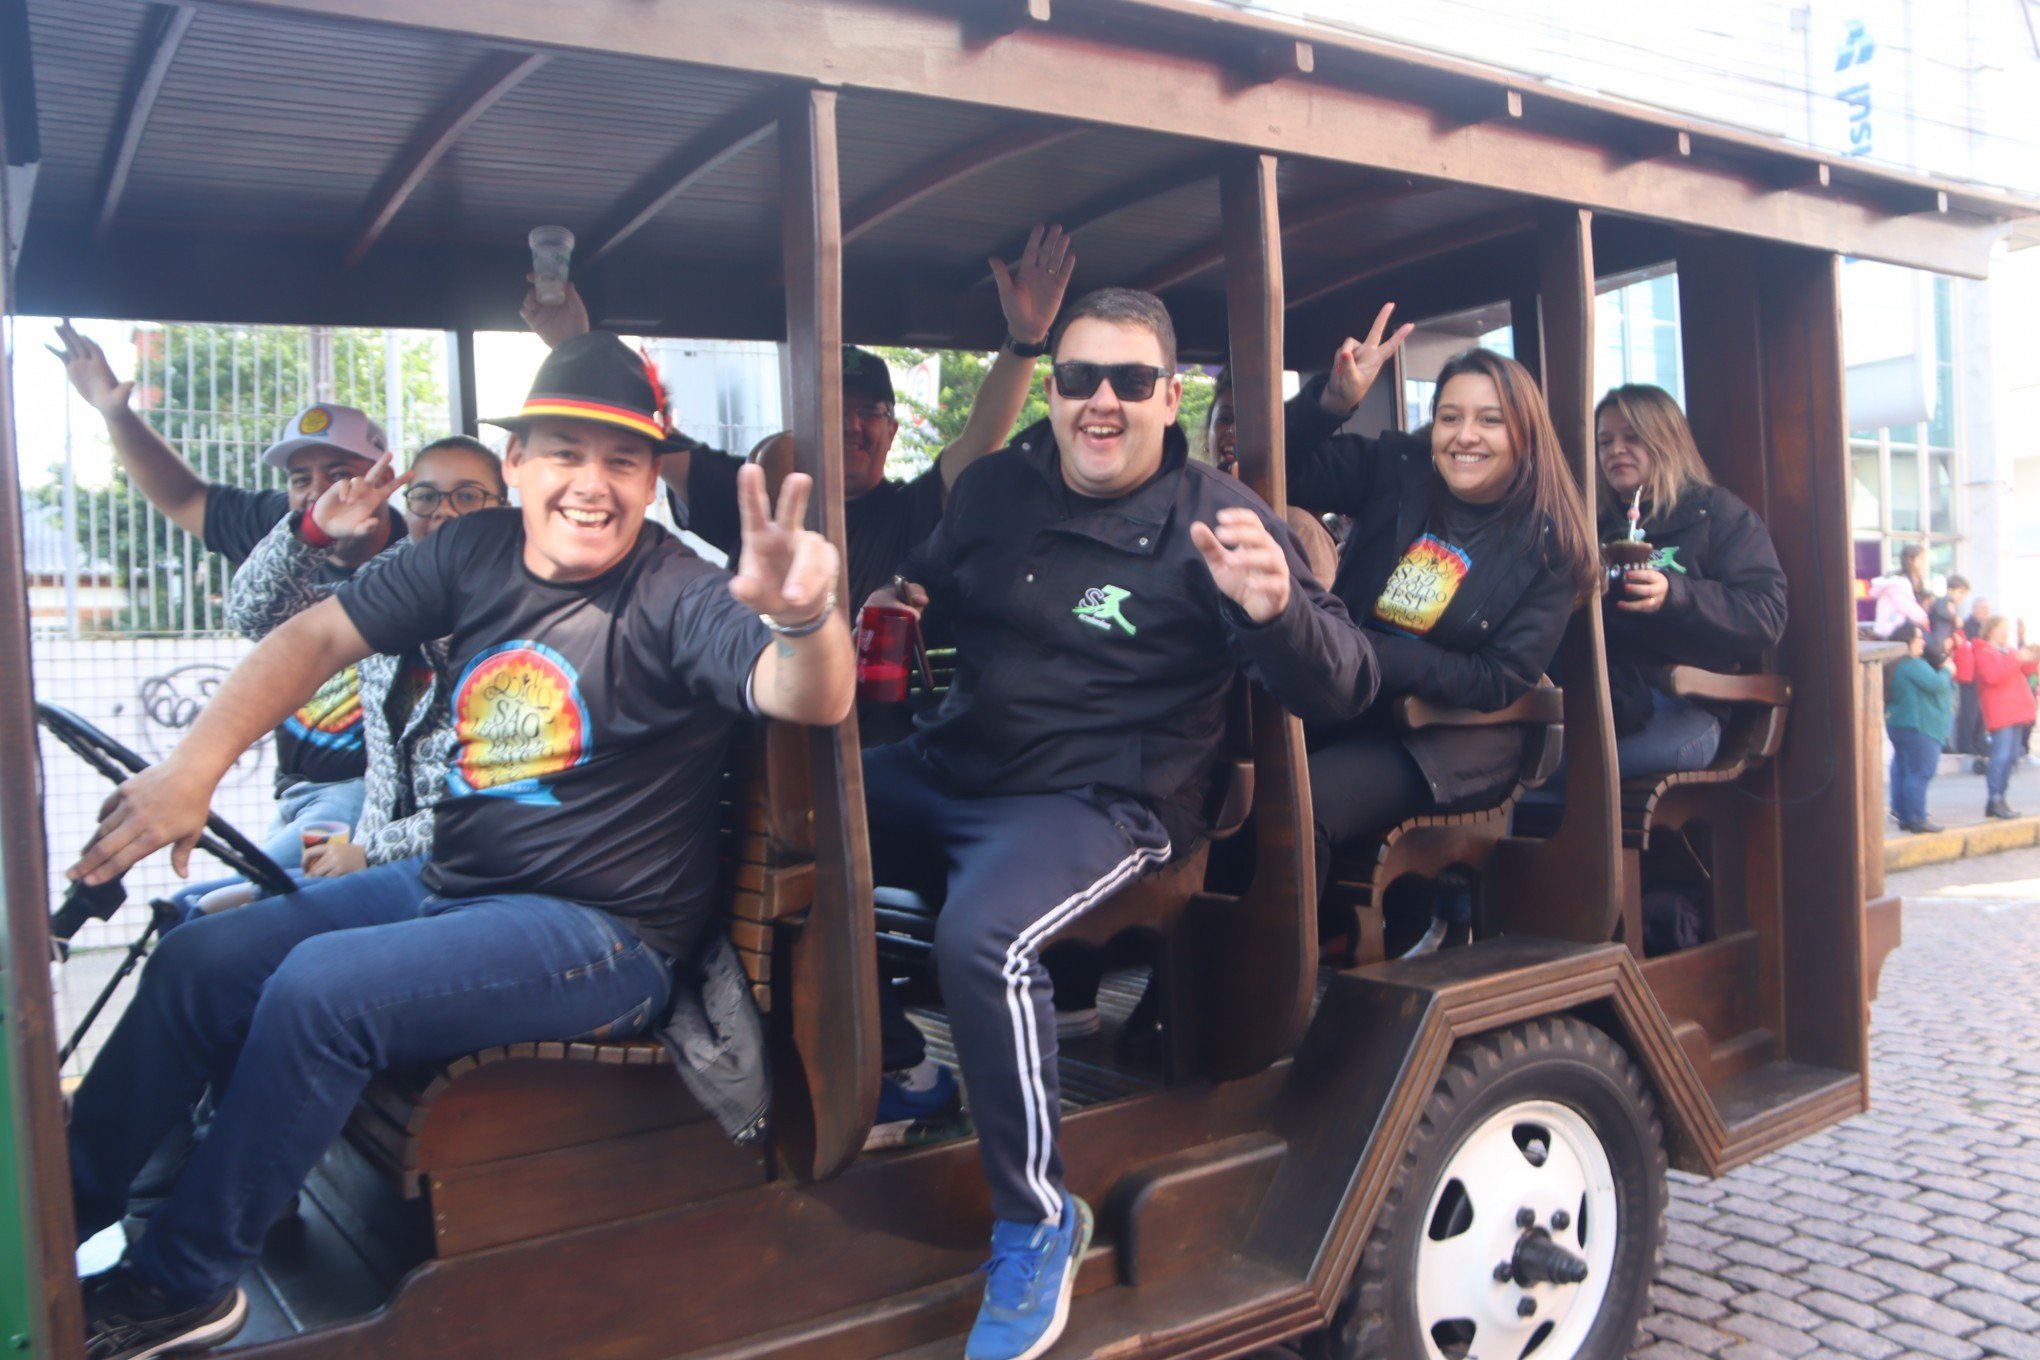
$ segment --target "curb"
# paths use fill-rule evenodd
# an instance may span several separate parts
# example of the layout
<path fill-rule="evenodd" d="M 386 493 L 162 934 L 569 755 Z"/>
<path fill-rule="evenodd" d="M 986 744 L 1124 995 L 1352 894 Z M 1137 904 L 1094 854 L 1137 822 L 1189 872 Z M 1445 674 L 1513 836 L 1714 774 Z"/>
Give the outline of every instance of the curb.
<path fill-rule="evenodd" d="M 1927 865 L 2030 847 L 2040 844 L 2040 816 L 1988 822 L 1921 835 L 1903 834 L 1886 838 L 1884 845 L 1884 865 L 1887 873 Z"/>

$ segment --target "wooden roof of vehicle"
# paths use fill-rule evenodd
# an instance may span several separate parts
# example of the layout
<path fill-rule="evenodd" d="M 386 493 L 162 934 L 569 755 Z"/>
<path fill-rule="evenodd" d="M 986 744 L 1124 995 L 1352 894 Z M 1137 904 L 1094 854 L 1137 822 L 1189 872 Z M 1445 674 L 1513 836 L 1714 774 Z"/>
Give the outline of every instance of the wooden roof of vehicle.
<path fill-rule="evenodd" d="M 1514 257 L 1545 202 L 1591 207 L 1611 234 L 1601 271 L 1667 257 L 1679 226 L 1732 231 L 1951 273 L 1982 274 L 1992 243 L 2040 202 L 1883 169 L 1378 41 L 1246 15 L 1198 0 L 580 0 L 568 6 L 509 0 L 205 0 L 179 7 L 128 0 L 27 0 L 42 160 L 18 282 L 20 311 L 274 322 L 514 328 L 529 226 L 562 221 L 580 237 L 575 266 L 604 324 L 645 333 L 775 338 L 781 327 L 776 116 L 788 89 L 817 82 L 839 88 L 847 333 L 854 339 L 990 346 L 1000 331 L 985 255 L 1015 250 L 1031 221 L 1057 220 L 1077 233 L 1078 289 L 1114 281 L 1154 286 L 1171 301 L 1191 354 L 1223 346 L 1217 169 L 1229 144 L 1277 152 L 1292 340 L 1412 288 L 1440 307 L 1507 296 Z M 0 61 L 0 80 L 22 81 L 21 63 Z"/>

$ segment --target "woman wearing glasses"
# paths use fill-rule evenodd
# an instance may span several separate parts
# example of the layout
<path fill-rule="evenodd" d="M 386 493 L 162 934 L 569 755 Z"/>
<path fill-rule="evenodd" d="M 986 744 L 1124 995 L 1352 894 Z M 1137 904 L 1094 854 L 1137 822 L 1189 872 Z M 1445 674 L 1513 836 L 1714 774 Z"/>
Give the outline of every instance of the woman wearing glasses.
<path fill-rule="evenodd" d="M 1572 609 L 1598 587 L 1598 556 L 1580 491 L 1568 471 L 1541 392 L 1523 366 L 1490 351 L 1470 349 L 1449 360 L 1438 376 L 1431 425 L 1413 433 L 1337 434 L 1413 326 L 1405 325 L 1383 340 L 1393 306 L 1383 307 L 1365 341 L 1346 339 L 1331 369 L 1288 403 L 1286 460 L 1290 493 L 1299 503 L 1355 517 L 1333 588 L 1373 644 L 1381 675 L 1380 700 L 1355 722 L 1309 734 L 1319 880 L 1326 883 L 1332 848 L 1417 815 L 1490 806 L 1508 791 L 1520 769 L 1523 737 L 1515 728 L 1398 731 L 1390 721 L 1393 700 L 1413 694 L 1442 705 L 1493 712 L 1533 688 L 1551 664 Z M 1471 886 L 1455 878 L 1441 883 L 1436 922 L 1419 947 L 1469 933 Z"/>
<path fill-rule="evenodd" d="M 312 876 L 335 876 L 425 853 L 431 845 L 432 806 L 442 795 L 454 743 L 436 647 L 409 656 L 371 655 L 358 665 L 367 753 L 366 800 L 352 839 L 333 839 L 305 851 L 304 872 Z M 387 508 L 361 509 L 361 492 L 395 478 L 386 455 L 365 476 L 336 483 L 301 516 L 290 516 L 259 543 L 233 579 L 227 601 L 229 625 L 257 640 L 334 589 L 318 569 L 328 553 L 347 561 L 351 544 L 379 542 L 377 527 Z M 410 534 L 363 563 L 356 574 L 372 570 L 464 514 L 509 503 L 499 460 L 483 443 L 465 436 L 452 436 L 425 446 L 414 459 L 402 497 Z"/>

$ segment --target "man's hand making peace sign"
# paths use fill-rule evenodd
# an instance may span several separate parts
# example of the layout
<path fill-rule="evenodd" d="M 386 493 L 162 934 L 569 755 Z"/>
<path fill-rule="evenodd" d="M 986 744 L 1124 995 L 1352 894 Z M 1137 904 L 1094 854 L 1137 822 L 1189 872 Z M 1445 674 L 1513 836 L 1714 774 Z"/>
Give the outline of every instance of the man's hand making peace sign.
<path fill-rule="evenodd" d="M 835 595 L 842 565 L 837 547 L 827 537 L 802 527 L 813 479 L 802 473 L 789 474 L 782 486 L 776 514 L 768 496 L 763 468 L 750 463 L 738 470 L 737 493 L 743 539 L 728 588 L 735 599 L 765 620 L 775 636 L 758 660 L 751 693 L 758 711 L 770 717 L 815 725 L 839 723 L 849 710 L 854 692 L 854 663 L 849 634 Z"/>

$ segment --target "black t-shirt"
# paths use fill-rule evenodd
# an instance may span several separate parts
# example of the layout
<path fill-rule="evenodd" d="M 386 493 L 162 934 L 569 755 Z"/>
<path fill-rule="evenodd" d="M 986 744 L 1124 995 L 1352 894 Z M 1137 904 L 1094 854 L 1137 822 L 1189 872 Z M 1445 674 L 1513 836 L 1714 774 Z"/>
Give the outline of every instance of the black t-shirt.
<path fill-rule="evenodd" d="M 845 504 L 845 522 L 848 558 L 846 603 L 852 618 L 872 592 L 890 583 L 891 577 L 910 550 L 927 538 L 943 515 L 944 491 L 940 466 L 933 466 L 910 481 L 883 480 L 869 493 Z M 737 472 L 744 460 L 702 447 L 691 454 L 685 507 L 674 498 L 675 521 L 735 559 L 741 536 L 736 500 Z"/>
<path fill-rule="evenodd" d="M 1440 490 L 1428 516 L 1425 530 L 1408 546 L 1374 604 L 1368 624 L 1418 638 L 1428 634 L 1452 604 L 1464 579 L 1474 566 L 1497 549 L 1505 529 L 1500 503 L 1474 506 Z"/>
<path fill-rule="evenodd" d="M 568 583 L 542 581 L 525 567 L 522 513 L 500 508 L 468 514 L 336 594 L 351 619 L 376 650 L 397 654 L 444 636 L 457 748 L 446 800 L 436 805 L 434 846 L 424 880 L 434 891 L 457 897 L 528 891 L 561 897 L 622 916 L 645 941 L 677 958 L 690 952 L 711 909 L 716 879 L 716 804 L 731 735 L 746 706 L 750 674 L 770 635 L 764 624 L 729 595 L 727 577 L 652 523 L 623 561 L 597 579 Z"/>
<path fill-rule="evenodd" d="M 363 777 L 366 759 L 358 674 L 350 667 L 326 681 L 312 699 L 275 730 L 277 757 L 276 788 L 279 793 L 297 782 L 328 783 Z M 203 522 L 203 546 L 228 558 L 237 567 L 289 511 L 289 494 L 278 489 L 252 490 L 215 483 L 209 486 Z M 322 563 L 320 580 L 340 582 L 352 574 L 344 568 Z M 393 541 L 406 533 L 401 515 L 392 515 Z"/>

